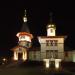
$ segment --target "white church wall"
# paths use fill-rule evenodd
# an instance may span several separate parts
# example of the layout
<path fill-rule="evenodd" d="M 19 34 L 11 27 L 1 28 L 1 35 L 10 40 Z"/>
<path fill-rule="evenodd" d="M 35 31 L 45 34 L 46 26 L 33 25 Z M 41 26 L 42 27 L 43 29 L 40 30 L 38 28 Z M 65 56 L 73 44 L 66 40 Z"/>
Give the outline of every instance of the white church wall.
<path fill-rule="evenodd" d="M 64 38 L 58 38 L 58 58 L 64 59 Z"/>
<path fill-rule="evenodd" d="M 65 56 L 65 61 L 70 62 L 70 61 L 73 62 L 73 53 L 74 52 L 70 51 L 65 52 L 68 54 L 66 55 Z"/>
<path fill-rule="evenodd" d="M 29 60 L 41 61 L 41 55 L 40 51 L 30 51 L 29 54 Z"/>
<path fill-rule="evenodd" d="M 73 58 L 73 62 L 75 62 L 75 51 L 72 51 Z"/>
<path fill-rule="evenodd" d="M 41 52 L 41 60 L 45 59 L 46 57 L 46 50 L 45 52 Z"/>
<path fill-rule="evenodd" d="M 64 52 L 64 38 L 58 38 L 58 48 L 59 52 Z"/>
<path fill-rule="evenodd" d="M 68 60 L 74 62 L 75 62 L 75 50 L 71 51 L 69 51 L 68 54 Z"/>
<path fill-rule="evenodd" d="M 42 54 L 42 58 L 46 58 L 46 51 L 49 50 L 58 50 L 58 58 L 64 59 L 64 52 L 63 54 L 64 50 L 64 38 L 43 38 L 39 37 L 39 41 L 41 45 L 41 52 L 45 52 Z M 58 45 L 56 46 L 46 46 L 46 40 L 57 40 L 58 41 Z"/>

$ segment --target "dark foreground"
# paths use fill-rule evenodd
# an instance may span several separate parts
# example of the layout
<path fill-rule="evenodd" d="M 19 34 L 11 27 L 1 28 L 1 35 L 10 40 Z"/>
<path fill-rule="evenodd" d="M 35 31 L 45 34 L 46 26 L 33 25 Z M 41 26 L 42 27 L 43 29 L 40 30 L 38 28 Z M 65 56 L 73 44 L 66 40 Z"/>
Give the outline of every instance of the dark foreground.
<path fill-rule="evenodd" d="M 57 70 L 58 69 L 51 68 L 47 69 L 47 67 L 46 69 L 44 65 L 40 65 L 43 63 L 39 64 L 34 63 L 30 64 L 26 64 L 22 63 L 24 64 L 13 64 L 0 66 L 0 75 L 75 75 L 75 72 L 73 71 L 71 71 L 66 68 L 62 68 Z M 35 64 L 37 65 L 34 65 Z"/>

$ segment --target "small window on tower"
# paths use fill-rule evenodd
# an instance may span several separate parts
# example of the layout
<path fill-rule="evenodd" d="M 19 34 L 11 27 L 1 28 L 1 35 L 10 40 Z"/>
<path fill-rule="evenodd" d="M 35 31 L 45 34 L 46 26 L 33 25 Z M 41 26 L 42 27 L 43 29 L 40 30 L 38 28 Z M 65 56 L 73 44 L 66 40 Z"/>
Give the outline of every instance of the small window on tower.
<path fill-rule="evenodd" d="M 25 38 L 25 36 L 22 36 L 22 38 Z"/>
<path fill-rule="evenodd" d="M 53 46 L 53 40 L 50 40 L 50 46 Z"/>
<path fill-rule="evenodd" d="M 23 39 L 26 37 L 24 36 L 19 37 L 22 39 Z"/>
<path fill-rule="evenodd" d="M 53 29 L 51 29 L 51 33 L 53 33 Z"/>

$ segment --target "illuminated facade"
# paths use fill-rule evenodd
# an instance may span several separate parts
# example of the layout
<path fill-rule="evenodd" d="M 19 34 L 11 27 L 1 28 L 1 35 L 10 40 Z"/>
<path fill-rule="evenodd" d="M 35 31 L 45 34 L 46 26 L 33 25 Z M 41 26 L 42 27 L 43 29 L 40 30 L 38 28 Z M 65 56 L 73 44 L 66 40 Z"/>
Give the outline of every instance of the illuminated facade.
<path fill-rule="evenodd" d="M 47 27 L 47 36 L 56 36 L 56 29 L 55 25 L 51 24 L 50 23 Z"/>
<path fill-rule="evenodd" d="M 52 22 L 52 17 L 50 17 L 50 22 L 47 26 L 46 29 L 47 27 L 47 36 L 38 36 L 38 40 L 40 44 L 40 52 L 39 50 L 35 51 L 31 51 L 30 54 L 30 56 L 29 56 L 31 60 L 42 61 L 45 59 L 53 59 L 51 58 L 56 59 L 60 59 L 64 60 L 64 41 L 66 37 L 67 36 L 56 36 L 56 27 Z M 35 57 L 34 55 L 35 52 Z"/>
<path fill-rule="evenodd" d="M 52 18 L 50 22 L 47 26 L 47 36 L 38 36 L 38 39 L 41 46 L 41 54 L 42 52 L 41 56 L 43 60 L 45 58 L 50 59 L 52 58 L 57 59 L 64 59 L 64 41 L 66 37 L 64 36 L 56 36 L 56 27 L 52 22 Z"/>
<path fill-rule="evenodd" d="M 56 25 L 52 23 L 52 17 L 50 17 L 50 22 L 47 26 L 46 29 L 47 27 L 47 35 L 45 36 L 39 36 L 37 37 L 38 39 L 39 44 L 40 42 L 40 47 L 38 48 L 33 48 L 35 49 L 31 48 L 30 52 L 29 49 L 31 46 L 31 39 L 33 38 L 32 33 L 31 35 L 27 26 L 27 22 L 26 11 L 25 9 L 25 14 L 23 18 L 23 20 L 24 22 L 20 32 L 18 32 L 16 36 L 17 36 L 19 40 L 18 41 L 18 45 L 16 47 L 12 48 L 13 52 L 14 52 L 13 59 L 16 60 L 20 60 L 20 59 L 25 61 L 26 60 L 28 59 L 31 60 L 35 61 L 33 60 L 38 61 L 43 61 L 47 64 L 45 64 L 47 69 L 48 68 L 49 68 L 51 60 L 53 63 L 53 60 L 55 64 L 55 68 L 59 68 L 59 63 L 63 60 L 67 61 L 71 61 L 75 62 L 75 51 L 69 51 L 65 52 L 64 49 L 64 41 L 66 38 L 66 36 L 57 36 L 56 33 Z M 67 54 L 67 55 L 65 54 L 66 52 Z"/>
<path fill-rule="evenodd" d="M 14 58 L 12 59 L 17 60 L 24 60 L 24 61 L 28 59 L 28 48 L 32 47 L 31 46 L 31 40 L 33 37 L 31 33 L 30 35 L 30 31 L 29 33 L 28 29 L 26 25 L 27 21 L 26 13 L 26 9 L 25 11 L 25 16 L 23 18 L 24 23 L 23 24 L 22 28 L 20 32 L 18 32 L 16 36 L 18 37 L 19 41 L 18 42 L 18 46 L 17 46 L 12 49 L 14 52 Z"/>

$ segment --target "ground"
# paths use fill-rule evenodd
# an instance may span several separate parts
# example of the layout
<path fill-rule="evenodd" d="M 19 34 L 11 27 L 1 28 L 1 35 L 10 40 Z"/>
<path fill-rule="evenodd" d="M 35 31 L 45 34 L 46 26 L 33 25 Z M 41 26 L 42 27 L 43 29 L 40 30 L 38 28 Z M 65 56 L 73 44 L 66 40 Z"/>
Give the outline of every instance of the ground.
<path fill-rule="evenodd" d="M 48 68 L 50 69 L 45 68 L 45 66 L 41 66 L 37 65 L 37 66 L 25 64 L 21 64 L 23 65 L 17 65 L 13 66 L 7 65 L 9 66 L 6 65 L 0 66 L 0 75 L 75 75 L 75 72 L 72 72 L 66 69 L 57 69 L 59 70 Z M 5 68 L 5 66 L 6 66 L 6 67 Z"/>
<path fill-rule="evenodd" d="M 54 75 L 59 75 L 57 74 L 62 75 L 60 74 L 65 75 L 72 75 L 72 73 L 71 72 L 63 71 L 62 72 L 58 71 L 56 72 L 55 70 L 55 72 L 48 70 L 44 70 L 37 67 L 38 68 L 32 68 L 34 67 L 30 68 L 11 68 L 0 70 L 0 75 L 51 75 L 49 74 Z"/>

